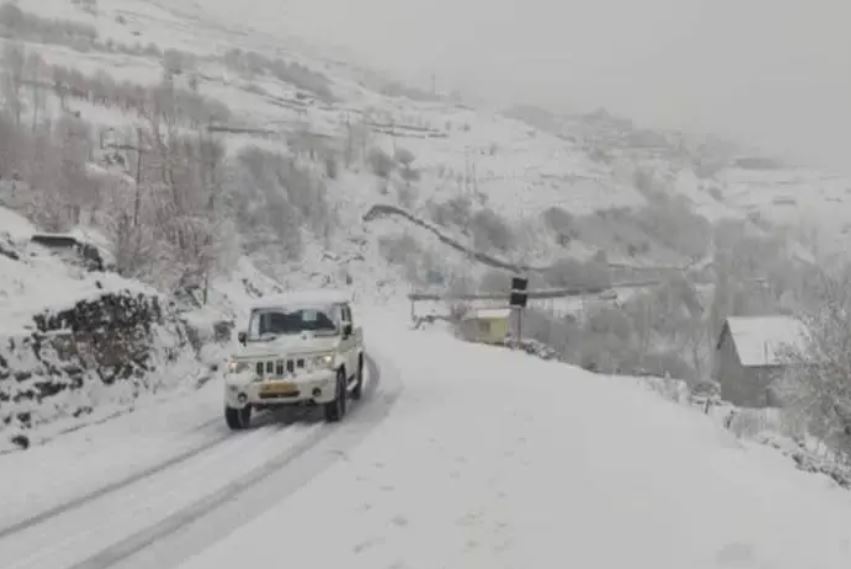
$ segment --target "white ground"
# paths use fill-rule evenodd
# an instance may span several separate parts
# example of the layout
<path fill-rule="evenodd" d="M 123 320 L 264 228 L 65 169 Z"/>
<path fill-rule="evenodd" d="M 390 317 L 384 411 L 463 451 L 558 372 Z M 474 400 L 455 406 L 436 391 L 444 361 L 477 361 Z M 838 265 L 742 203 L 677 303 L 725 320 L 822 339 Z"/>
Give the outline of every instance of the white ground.
<path fill-rule="evenodd" d="M 703 415 L 665 401 L 631 380 L 594 376 L 561 364 L 545 362 L 505 350 L 462 344 L 441 330 L 410 332 L 402 311 L 373 310 L 362 313 L 370 351 L 381 369 L 378 389 L 341 426 L 331 427 L 307 421 L 285 426 L 274 419 L 245 434 L 228 435 L 219 416 L 218 385 L 100 426 L 89 427 L 25 453 L 0 457 L 0 530 L 31 515 L 200 446 L 210 446 L 146 478 L 0 540 L 0 558 L 5 569 L 120 566 L 195 569 L 265 566 L 400 568 L 436 567 L 753 568 L 848 567 L 851 562 L 851 496 L 824 477 L 798 472 L 786 458 L 763 447 L 742 444 Z"/>

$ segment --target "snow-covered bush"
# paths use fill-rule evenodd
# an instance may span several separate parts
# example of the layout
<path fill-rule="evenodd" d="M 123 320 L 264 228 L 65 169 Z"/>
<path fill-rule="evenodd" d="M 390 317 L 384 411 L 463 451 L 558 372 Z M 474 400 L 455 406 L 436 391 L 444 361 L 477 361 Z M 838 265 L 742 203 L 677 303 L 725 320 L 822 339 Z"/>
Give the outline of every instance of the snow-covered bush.
<path fill-rule="evenodd" d="M 544 276 L 546 282 L 549 286 L 561 288 L 577 288 L 598 289 L 607 288 L 611 283 L 611 276 L 607 265 L 592 260 L 585 262 L 574 259 L 561 259 L 547 270 Z"/>
<path fill-rule="evenodd" d="M 330 80 L 323 74 L 298 63 L 292 63 L 279 59 L 272 59 L 256 52 L 242 50 L 237 48 L 229 50 L 224 57 L 224 64 L 248 78 L 267 72 L 280 80 L 291 84 L 298 88 L 308 92 L 325 101 L 332 101 L 334 97 Z"/>
<path fill-rule="evenodd" d="M 459 196 L 442 203 L 434 203 L 430 204 L 430 212 L 432 220 L 439 225 L 446 227 L 454 227 L 465 228 L 469 226 L 472 218 L 472 200 L 465 196 Z"/>
<path fill-rule="evenodd" d="M 417 257 L 420 253 L 420 247 L 416 240 L 411 236 L 407 234 L 397 236 L 381 236 L 378 241 L 380 251 L 387 261 L 393 264 L 404 266 Z"/>
<path fill-rule="evenodd" d="M 585 330 L 592 334 L 604 336 L 609 335 L 615 336 L 622 341 L 628 341 L 632 334 L 632 325 L 629 319 L 623 311 L 613 308 L 606 307 L 593 311 L 586 321 Z"/>
<path fill-rule="evenodd" d="M 406 184 L 398 184 L 396 187 L 396 192 L 398 196 L 400 205 L 408 210 L 413 210 L 416 205 L 418 193 L 416 188 Z"/>
<path fill-rule="evenodd" d="M 571 240 L 579 237 L 580 233 L 575 219 L 570 213 L 559 207 L 549 207 L 542 215 L 544 221 L 547 227 L 556 234 L 556 242 L 562 245 L 567 245 Z"/>
<path fill-rule="evenodd" d="M 381 178 L 388 178 L 395 168 L 395 162 L 386 152 L 379 148 L 373 148 L 369 153 L 367 159 L 373 174 Z"/>
<path fill-rule="evenodd" d="M 401 147 L 396 149 L 394 153 L 394 160 L 400 164 L 405 169 L 410 169 L 412 165 L 416 158 L 413 153 L 409 150 Z"/>
<path fill-rule="evenodd" d="M 712 237 L 712 227 L 708 220 L 694 212 L 684 198 L 679 197 L 671 198 L 664 194 L 653 196 L 648 205 L 635 212 L 634 216 L 638 225 L 643 231 L 671 249 L 682 253 L 692 258 L 699 258 L 707 253 Z"/>
<path fill-rule="evenodd" d="M 489 209 L 482 209 L 475 213 L 472 217 L 470 224 L 473 236 L 473 242 L 476 249 L 480 251 L 487 251 L 492 249 L 496 249 L 503 252 L 511 249 L 514 244 L 515 239 L 514 232 L 508 222 L 495 212 Z"/>
<path fill-rule="evenodd" d="M 851 348 L 851 267 L 845 267 L 833 274 L 824 273 L 812 284 L 817 301 L 809 312 L 802 314 L 801 319 L 806 328 L 806 335 L 801 346 L 787 346 L 785 352 L 793 363 L 778 389 L 778 395 L 786 405 L 788 413 L 797 415 L 804 424 L 807 432 L 830 445 L 833 449 L 851 456 Z"/>
<path fill-rule="evenodd" d="M 36 41 L 42 43 L 54 43 L 79 48 L 91 47 L 97 37 L 97 30 L 91 25 L 72 21 L 44 18 L 21 10 L 15 2 L 8 1 L 0 6 L 0 35 L 9 38 Z"/>
<path fill-rule="evenodd" d="M 168 74 L 179 75 L 192 69 L 195 64 L 195 56 L 182 51 L 170 48 L 165 50 L 162 57 L 162 63 L 163 67 Z"/>
<path fill-rule="evenodd" d="M 72 4 L 76 5 L 82 10 L 90 14 L 95 15 L 98 13 L 98 4 L 97 0 L 72 0 Z"/>
<path fill-rule="evenodd" d="M 560 357 L 569 359 L 581 338 L 581 328 L 573 319 L 565 317 L 556 317 L 546 311 L 530 308 L 525 311 L 523 319 L 523 336 L 533 339 L 554 349 Z"/>

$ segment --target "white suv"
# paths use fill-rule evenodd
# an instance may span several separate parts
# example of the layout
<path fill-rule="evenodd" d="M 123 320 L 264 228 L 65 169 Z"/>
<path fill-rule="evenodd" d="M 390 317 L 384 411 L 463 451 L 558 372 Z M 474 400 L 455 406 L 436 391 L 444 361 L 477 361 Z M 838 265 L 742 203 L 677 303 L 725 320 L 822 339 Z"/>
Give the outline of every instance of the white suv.
<path fill-rule="evenodd" d="M 239 333 L 241 349 L 230 358 L 225 383 L 225 418 L 229 427 L 235 430 L 248 428 L 252 410 L 298 404 L 322 405 L 327 421 L 339 421 L 345 416 L 348 398 L 359 399 L 363 390 L 364 354 L 362 329 L 354 326 L 350 298 L 346 293 L 334 291 L 315 291 L 290 294 L 262 299 L 252 307 L 248 331 Z"/>

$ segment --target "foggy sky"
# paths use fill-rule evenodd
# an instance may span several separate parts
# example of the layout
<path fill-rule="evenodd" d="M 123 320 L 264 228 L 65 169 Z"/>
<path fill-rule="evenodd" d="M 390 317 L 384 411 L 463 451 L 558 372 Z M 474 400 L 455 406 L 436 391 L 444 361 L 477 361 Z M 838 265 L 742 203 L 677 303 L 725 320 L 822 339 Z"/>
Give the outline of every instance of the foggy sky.
<path fill-rule="evenodd" d="M 339 47 L 354 59 L 376 65 L 425 85 L 436 71 L 439 86 L 449 89 L 460 87 L 495 101 L 522 100 L 582 111 L 604 106 L 645 124 L 717 132 L 810 162 L 851 173 L 847 158 L 851 142 L 851 3 L 847 0 L 243 0 L 199 0 L 214 10 L 253 21 L 253 25 L 270 33 L 298 35 L 318 45 Z"/>

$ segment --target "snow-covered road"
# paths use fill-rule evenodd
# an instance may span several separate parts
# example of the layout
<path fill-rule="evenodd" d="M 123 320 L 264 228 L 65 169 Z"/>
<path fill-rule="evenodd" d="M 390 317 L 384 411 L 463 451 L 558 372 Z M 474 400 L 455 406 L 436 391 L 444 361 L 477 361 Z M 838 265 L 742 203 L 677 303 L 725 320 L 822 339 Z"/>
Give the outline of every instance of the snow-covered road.
<path fill-rule="evenodd" d="M 299 492 L 182 565 L 180 569 L 209 569 L 251 566 L 369 569 L 502 568 L 664 569 L 729 568 L 851 568 L 851 495 L 825 478 L 798 472 L 789 460 L 765 448 L 743 444 L 696 411 L 666 401 L 631 380 L 595 376 L 562 364 L 545 362 L 503 349 L 464 344 L 439 331 L 414 332 L 389 319 L 368 323 L 371 339 L 383 338 L 372 352 L 384 370 L 400 373 L 406 387 L 385 424 Z"/>
<path fill-rule="evenodd" d="M 338 455 L 317 458 L 326 444 L 343 448 L 368 432 L 385 414 L 397 393 L 391 380 L 385 387 L 373 362 L 368 362 L 367 389 L 362 405 L 353 407 L 345 430 L 323 424 L 316 413 L 304 411 L 258 416 L 256 430 L 231 435 L 222 420 L 220 385 L 211 386 L 194 396 L 176 399 L 161 406 L 151 407 L 109 423 L 85 429 L 27 453 L 3 456 L 0 465 L 4 487 L 0 497 L 0 565 L 3 569 L 94 568 L 117 566 L 138 552 L 163 541 L 282 470 L 306 480 L 325 466 L 323 459 L 336 459 Z M 216 530 L 233 530 L 234 519 L 224 520 Z M 299 486 L 290 484 L 275 495 L 280 499 Z M 251 512 L 262 513 L 263 507 L 253 507 Z"/>
<path fill-rule="evenodd" d="M 846 568 L 851 566 L 851 496 L 824 477 L 797 472 L 790 461 L 770 450 L 740 442 L 695 411 L 665 401 L 629 379 L 601 377 L 506 350 L 463 344 L 440 330 L 412 332 L 397 314 L 375 311 L 363 322 L 373 365 L 370 396 L 340 425 L 269 420 L 251 432 L 229 435 L 221 424 L 218 386 L 72 435 L 19 455 L 0 457 L 0 532 L 21 519 L 149 469 L 146 475 L 0 538 L 0 568 L 154 568 L 207 569 L 255 566 L 379 568 L 564 567 L 603 568 Z"/>

